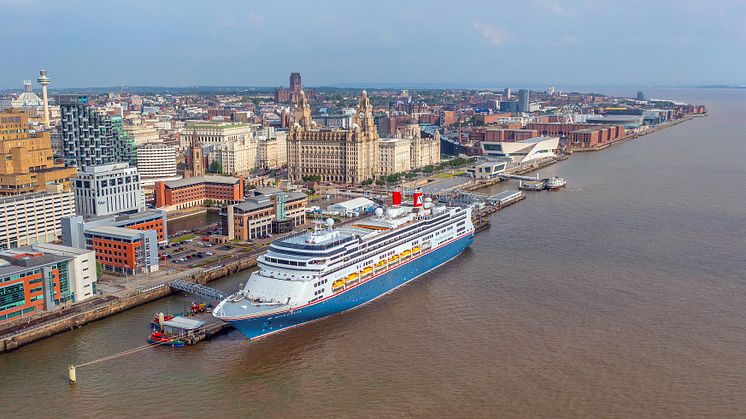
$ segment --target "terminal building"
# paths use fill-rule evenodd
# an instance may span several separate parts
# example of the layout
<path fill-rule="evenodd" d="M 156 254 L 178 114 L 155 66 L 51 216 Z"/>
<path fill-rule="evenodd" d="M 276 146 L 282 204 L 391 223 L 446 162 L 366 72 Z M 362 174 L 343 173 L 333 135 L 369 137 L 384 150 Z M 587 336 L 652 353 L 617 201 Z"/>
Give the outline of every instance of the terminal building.
<path fill-rule="evenodd" d="M 251 240 L 272 234 L 289 232 L 306 222 L 306 215 L 307 197 L 305 193 L 299 192 L 284 192 L 275 188 L 260 188 L 254 191 L 255 195 L 240 203 L 223 208 L 220 213 L 222 222 L 222 234 L 230 239 Z"/>
<path fill-rule="evenodd" d="M 501 160 L 506 160 L 513 163 L 522 164 L 533 160 L 551 157 L 556 157 L 557 150 L 559 149 L 559 137 L 536 137 L 530 139 L 514 142 L 482 142 L 481 144 L 483 155 Z"/>
<path fill-rule="evenodd" d="M 56 245 L 40 245 L 23 247 L 11 250 L 0 251 L 0 321 L 48 310 L 61 303 L 82 301 L 96 294 L 96 267 L 93 252 Z"/>

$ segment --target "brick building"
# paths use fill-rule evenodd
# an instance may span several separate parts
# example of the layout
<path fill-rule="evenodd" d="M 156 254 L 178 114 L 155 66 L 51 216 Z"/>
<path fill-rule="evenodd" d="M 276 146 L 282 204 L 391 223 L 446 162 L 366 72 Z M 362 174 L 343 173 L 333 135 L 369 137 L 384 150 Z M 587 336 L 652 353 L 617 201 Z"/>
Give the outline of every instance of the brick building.
<path fill-rule="evenodd" d="M 234 204 L 244 200 L 244 176 L 234 177 L 207 175 L 166 182 L 156 182 L 154 189 L 156 208 L 161 208 L 168 211 L 203 205 L 207 200 L 220 204 Z"/>

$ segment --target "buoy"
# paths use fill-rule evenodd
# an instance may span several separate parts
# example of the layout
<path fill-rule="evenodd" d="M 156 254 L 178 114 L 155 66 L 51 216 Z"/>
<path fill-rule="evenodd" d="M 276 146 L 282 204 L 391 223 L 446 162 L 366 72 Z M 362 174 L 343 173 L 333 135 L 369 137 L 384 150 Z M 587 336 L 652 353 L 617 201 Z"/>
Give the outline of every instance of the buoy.
<path fill-rule="evenodd" d="M 70 364 L 68 367 L 69 379 L 70 384 L 75 384 L 76 382 L 76 367 L 74 364 Z"/>

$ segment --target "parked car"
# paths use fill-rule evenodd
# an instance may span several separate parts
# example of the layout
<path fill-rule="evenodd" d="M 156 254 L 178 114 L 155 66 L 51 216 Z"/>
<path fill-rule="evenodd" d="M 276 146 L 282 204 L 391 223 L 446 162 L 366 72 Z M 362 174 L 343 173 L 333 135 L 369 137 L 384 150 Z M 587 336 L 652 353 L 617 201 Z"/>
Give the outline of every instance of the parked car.
<path fill-rule="evenodd" d="M 205 256 L 211 256 L 215 254 L 212 252 L 207 252 L 206 251 Z"/>

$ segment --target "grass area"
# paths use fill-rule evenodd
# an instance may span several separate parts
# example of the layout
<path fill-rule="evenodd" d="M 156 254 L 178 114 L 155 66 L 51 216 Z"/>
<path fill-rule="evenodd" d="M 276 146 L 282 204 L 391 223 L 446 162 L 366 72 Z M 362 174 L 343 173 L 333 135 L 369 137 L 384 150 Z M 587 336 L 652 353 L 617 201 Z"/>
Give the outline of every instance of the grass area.
<path fill-rule="evenodd" d="M 453 174 L 449 173 L 439 173 L 431 177 L 434 177 L 432 178 L 444 179 L 453 178 L 454 176 Z"/>
<path fill-rule="evenodd" d="M 195 268 L 204 266 L 209 264 L 214 263 L 219 261 L 231 257 L 228 255 L 222 255 L 220 256 L 215 258 L 205 259 L 199 263 L 195 264 L 189 265 L 190 268 Z"/>
<path fill-rule="evenodd" d="M 169 240 L 169 244 L 173 244 L 183 242 L 183 241 L 196 238 L 197 236 L 193 234 L 188 234 L 175 238 L 176 239 L 171 239 Z"/>

